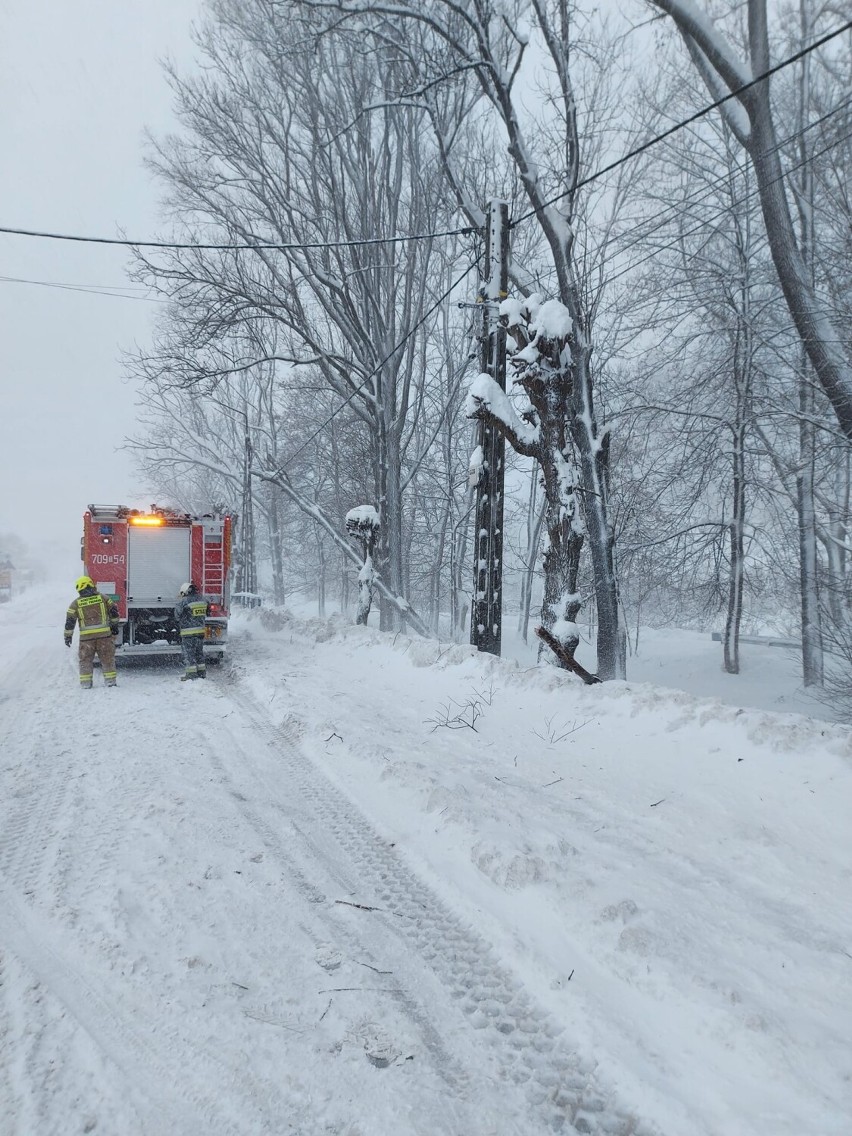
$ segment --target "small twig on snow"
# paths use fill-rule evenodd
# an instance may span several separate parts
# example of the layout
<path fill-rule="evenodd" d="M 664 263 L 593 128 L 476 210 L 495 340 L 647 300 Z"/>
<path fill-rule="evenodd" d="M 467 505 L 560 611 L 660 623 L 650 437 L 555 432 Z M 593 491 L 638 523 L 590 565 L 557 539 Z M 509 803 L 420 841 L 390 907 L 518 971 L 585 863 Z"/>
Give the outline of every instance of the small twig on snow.
<path fill-rule="evenodd" d="M 365 963 L 358 960 L 353 960 L 357 964 L 372 970 L 376 973 L 384 975 L 392 974 L 394 972 L 387 970 L 381 970 L 375 967 L 370 964 Z"/>
<path fill-rule="evenodd" d="M 399 993 L 396 988 L 357 987 L 346 987 L 344 988 L 325 988 L 318 991 L 319 994 L 338 992 L 376 992 Z"/>

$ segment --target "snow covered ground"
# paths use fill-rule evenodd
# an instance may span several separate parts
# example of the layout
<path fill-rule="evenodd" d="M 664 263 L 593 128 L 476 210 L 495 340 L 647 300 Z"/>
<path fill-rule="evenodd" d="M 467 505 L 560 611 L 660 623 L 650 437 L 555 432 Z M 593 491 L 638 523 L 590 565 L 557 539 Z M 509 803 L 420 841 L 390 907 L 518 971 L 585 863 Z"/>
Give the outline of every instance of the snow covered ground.
<path fill-rule="evenodd" d="M 473 655 L 470 649 L 268 611 L 234 620 L 230 661 L 204 683 L 180 684 L 176 670 L 123 669 L 117 690 L 78 691 L 73 656 L 60 642 L 67 589 L 43 588 L 0 608 L 0 1132 L 5 1136 L 335 1133 L 344 1136 L 535 1136 L 553 1131 L 652 1136 L 847 1136 L 852 1129 L 851 730 L 844 725 L 766 709 L 800 704 L 793 667 L 764 647 L 753 649 L 735 686 L 718 672 L 719 645 L 683 632 L 644 635 L 631 682 L 588 688 L 554 669 Z"/>

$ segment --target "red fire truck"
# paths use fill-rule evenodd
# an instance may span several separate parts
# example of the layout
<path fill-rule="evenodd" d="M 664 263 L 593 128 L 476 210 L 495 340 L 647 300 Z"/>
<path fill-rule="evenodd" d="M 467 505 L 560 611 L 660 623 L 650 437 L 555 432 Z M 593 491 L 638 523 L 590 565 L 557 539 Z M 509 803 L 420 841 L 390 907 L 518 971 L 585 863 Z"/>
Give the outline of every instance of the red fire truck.
<path fill-rule="evenodd" d="M 180 587 L 185 581 L 192 581 L 211 602 L 205 630 L 205 655 L 212 661 L 221 661 L 225 650 L 230 599 L 231 517 L 226 515 L 190 515 L 153 505 L 148 513 L 121 505 L 90 505 L 85 513 L 81 553 L 85 573 L 92 578 L 101 594 L 113 597 L 119 608 L 121 623 L 117 655 L 174 655 L 180 653 L 180 633 L 173 615 Z"/>

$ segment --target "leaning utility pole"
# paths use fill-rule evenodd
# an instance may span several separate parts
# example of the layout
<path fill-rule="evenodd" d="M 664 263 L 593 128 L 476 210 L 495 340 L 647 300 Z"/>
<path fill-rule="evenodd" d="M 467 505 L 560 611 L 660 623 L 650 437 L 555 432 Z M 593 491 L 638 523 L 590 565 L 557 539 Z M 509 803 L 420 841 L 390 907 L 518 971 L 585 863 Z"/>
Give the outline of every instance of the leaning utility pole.
<path fill-rule="evenodd" d="M 476 439 L 481 450 L 481 461 L 476 487 L 474 592 L 471 607 L 471 642 L 478 650 L 501 655 L 504 474 L 505 444 L 503 436 L 493 427 L 479 421 Z M 508 293 L 508 204 L 493 198 L 489 203 L 486 227 L 484 276 L 478 299 L 483 309 L 483 324 L 481 344 L 481 370 L 506 390 L 506 332 L 499 319 L 499 305 Z"/>

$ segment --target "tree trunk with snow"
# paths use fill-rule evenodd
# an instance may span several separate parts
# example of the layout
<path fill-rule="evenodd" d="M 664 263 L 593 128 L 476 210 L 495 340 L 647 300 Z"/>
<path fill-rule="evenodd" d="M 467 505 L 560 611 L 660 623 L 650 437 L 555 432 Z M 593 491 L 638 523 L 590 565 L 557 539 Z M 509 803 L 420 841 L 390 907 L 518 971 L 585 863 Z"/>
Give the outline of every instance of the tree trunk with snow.
<path fill-rule="evenodd" d="M 745 469 L 745 424 L 740 420 L 734 428 L 732 442 L 732 500 L 733 514 L 729 529 L 729 553 L 730 557 L 727 612 L 723 640 L 724 669 L 728 674 L 740 674 L 739 640 L 743 606 L 744 563 L 745 559 L 744 536 L 746 474 Z"/>
<path fill-rule="evenodd" d="M 530 481 L 530 491 L 527 514 L 526 535 L 526 549 L 522 574 L 518 631 L 525 643 L 528 641 L 529 622 L 533 588 L 542 530 L 544 525 L 547 500 L 543 499 L 540 506 L 537 501 L 537 490 L 540 473 L 536 465 L 531 474 Z"/>
<path fill-rule="evenodd" d="M 536 459 L 540 467 L 544 491 L 544 521 L 546 536 L 543 558 L 544 588 L 541 621 L 543 628 L 557 640 L 572 658 L 580 639 L 575 620 L 582 604 L 577 585 L 581 551 L 585 537 L 587 516 L 580 504 L 579 479 L 571 430 L 570 400 L 574 378 L 569 347 L 573 326 L 567 307 L 554 300 L 541 304 L 536 297 L 526 301 L 506 300 L 500 309 L 515 346 L 509 361 L 515 373 L 515 383 L 524 390 L 529 404 L 518 412 L 510 397 L 487 374 L 480 374 L 471 385 L 467 406 L 468 416 L 488 423 L 506 438 L 517 452 Z"/>
<path fill-rule="evenodd" d="M 372 506 L 362 505 L 351 510 L 347 513 L 345 521 L 348 534 L 360 544 L 363 558 L 363 563 L 358 575 L 359 592 L 355 623 L 359 625 L 367 625 L 372 603 L 375 578 L 373 559 L 376 544 L 379 539 L 381 527 L 380 518 L 376 509 Z"/>

